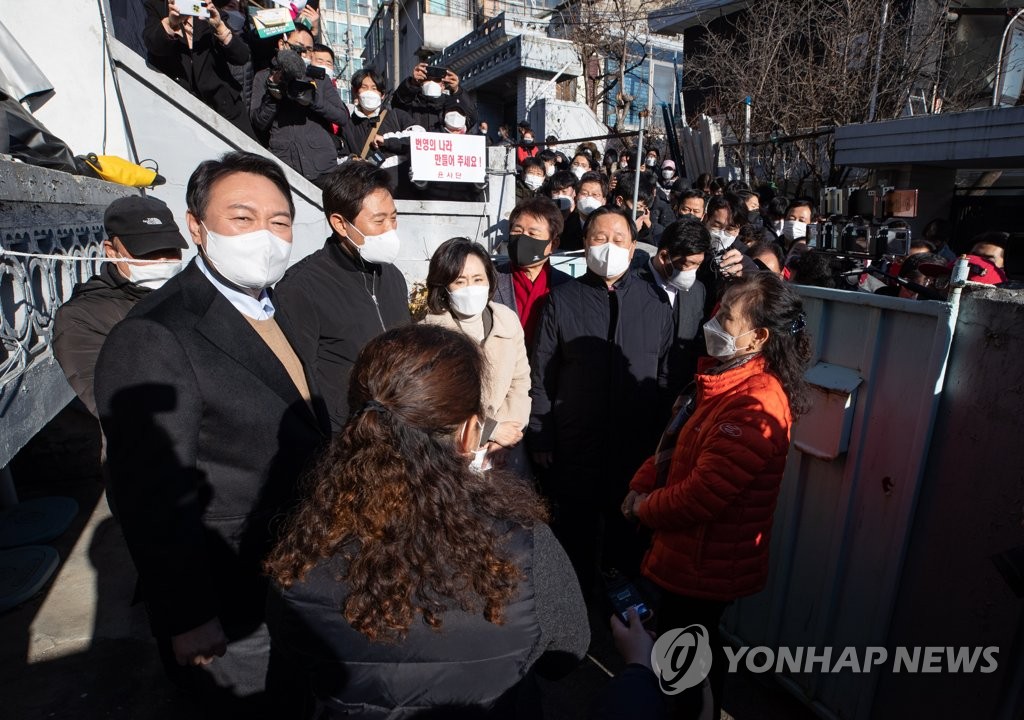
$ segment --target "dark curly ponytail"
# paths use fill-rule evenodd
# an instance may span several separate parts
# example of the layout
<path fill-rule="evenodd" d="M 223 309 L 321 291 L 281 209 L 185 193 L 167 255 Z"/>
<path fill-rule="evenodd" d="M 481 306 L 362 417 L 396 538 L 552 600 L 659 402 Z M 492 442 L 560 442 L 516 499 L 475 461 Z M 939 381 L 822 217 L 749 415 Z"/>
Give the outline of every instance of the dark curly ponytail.
<path fill-rule="evenodd" d="M 734 301 L 741 298 L 744 309 L 754 327 L 769 329 L 769 339 L 761 351 L 770 372 L 779 379 L 789 400 L 791 412 L 794 419 L 806 413 L 811 408 L 811 397 L 804 376 L 812 355 L 812 340 L 806 329 L 806 319 L 800 295 L 776 274 L 769 272 L 758 272 L 742 278 L 730 286 L 728 292 Z"/>

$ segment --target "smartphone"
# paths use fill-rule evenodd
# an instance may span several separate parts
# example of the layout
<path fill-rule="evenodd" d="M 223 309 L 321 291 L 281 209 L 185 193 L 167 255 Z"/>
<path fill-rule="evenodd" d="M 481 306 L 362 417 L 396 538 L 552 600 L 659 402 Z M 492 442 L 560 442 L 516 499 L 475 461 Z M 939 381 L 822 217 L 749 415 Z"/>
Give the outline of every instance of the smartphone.
<path fill-rule="evenodd" d="M 618 575 L 615 579 L 608 581 L 606 588 L 608 598 L 614 611 L 624 624 L 629 624 L 628 615 L 628 610 L 634 608 L 642 623 L 653 617 L 653 612 L 647 605 L 634 585 L 628 580 Z"/>
<path fill-rule="evenodd" d="M 428 65 L 426 69 L 427 78 L 436 81 L 440 81 L 444 79 L 447 73 L 447 67 Z"/>
<path fill-rule="evenodd" d="M 193 0 L 176 0 L 176 7 L 181 15 L 188 15 L 201 18 L 209 18 L 210 14 L 206 6 L 205 2 Z"/>

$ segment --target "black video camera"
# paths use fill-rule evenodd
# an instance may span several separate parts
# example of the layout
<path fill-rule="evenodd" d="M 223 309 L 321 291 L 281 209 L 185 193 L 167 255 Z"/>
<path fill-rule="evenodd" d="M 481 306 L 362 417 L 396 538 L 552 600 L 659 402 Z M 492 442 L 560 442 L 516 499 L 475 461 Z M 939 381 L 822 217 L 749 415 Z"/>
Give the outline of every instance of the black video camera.
<path fill-rule="evenodd" d="M 272 62 L 272 69 L 280 72 L 280 82 L 276 84 L 268 83 L 268 90 L 272 96 L 278 99 L 284 97 L 303 106 L 309 106 L 313 101 L 316 87 L 315 83 L 324 80 L 326 76 L 326 70 L 321 67 L 306 64 L 298 53 L 290 49 L 281 49 Z"/>

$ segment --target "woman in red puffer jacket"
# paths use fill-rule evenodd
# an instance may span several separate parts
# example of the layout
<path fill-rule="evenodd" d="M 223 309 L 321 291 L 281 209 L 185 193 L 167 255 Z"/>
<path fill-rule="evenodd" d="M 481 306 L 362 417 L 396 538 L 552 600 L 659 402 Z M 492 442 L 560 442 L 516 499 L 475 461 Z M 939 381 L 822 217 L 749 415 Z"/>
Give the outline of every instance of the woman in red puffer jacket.
<path fill-rule="evenodd" d="M 772 521 L 789 447 L 791 422 L 810 407 L 803 374 L 811 357 L 811 341 L 804 329 L 805 319 L 799 294 L 774 274 L 764 272 L 747 277 L 729 287 L 715 316 L 704 326 L 708 352 L 719 364 L 695 377 L 692 403 L 685 397 L 662 438 L 657 456 L 650 458 L 635 475 L 622 511 L 653 531 L 653 540 L 643 562 L 642 574 L 662 591 L 657 615 L 659 632 L 698 623 L 708 630 L 714 655 L 711 679 L 715 708 L 712 717 L 718 719 L 725 660 L 717 630 L 723 610 L 732 600 L 761 591 L 766 582 Z M 679 717 L 697 717 L 703 697 L 700 685 L 681 695 Z"/>

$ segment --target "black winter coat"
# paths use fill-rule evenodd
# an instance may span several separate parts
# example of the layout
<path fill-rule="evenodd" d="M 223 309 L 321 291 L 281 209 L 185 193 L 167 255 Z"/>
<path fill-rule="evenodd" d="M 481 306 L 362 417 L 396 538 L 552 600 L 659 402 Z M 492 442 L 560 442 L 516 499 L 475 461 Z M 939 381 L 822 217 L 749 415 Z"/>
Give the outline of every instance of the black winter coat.
<path fill-rule="evenodd" d="M 273 536 L 273 527 L 293 503 L 297 481 L 326 440 L 327 419 L 307 366 L 306 374 L 317 413 L 304 401 L 281 362 L 244 317 L 193 264 L 148 296 L 110 333 L 97 362 L 95 394 L 107 446 L 108 489 L 117 506 L 124 537 L 137 570 L 154 634 L 164 638 L 185 632 L 218 617 L 230 641 L 249 636 L 264 620 L 266 582 L 260 565 Z"/>
<path fill-rule="evenodd" d="M 467 113 L 467 131 L 477 124 L 478 116 L 475 104 L 465 91 L 460 88 L 458 92 L 452 95 L 443 95 L 437 98 L 429 98 L 423 95 L 420 86 L 414 83 L 411 77 L 406 79 L 396 88 L 391 101 L 391 105 L 406 112 L 412 117 L 416 124 L 422 126 L 426 131 L 431 131 L 442 121 L 445 103 L 454 101 Z"/>
<path fill-rule="evenodd" d="M 343 127 L 349 122 L 349 114 L 334 86 L 328 81 L 318 82 L 310 106 L 303 106 L 285 97 L 274 99 L 267 90 L 267 81 L 271 73 L 270 68 L 259 71 L 254 78 L 250 108 L 252 124 L 257 133 L 266 140 L 267 147 L 275 156 L 309 180 L 314 182 L 337 168 L 338 149 L 333 139 L 332 123 Z"/>
<path fill-rule="evenodd" d="M 373 129 L 377 127 L 377 137 L 383 140 L 384 144 L 379 151 L 385 161 L 379 166 L 388 172 L 392 179 L 392 190 L 396 190 L 400 184 L 403 188 L 408 184 L 409 154 L 409 143 L 407 138 L 403 139 L 402 133 L 415 122 L 406 112 L 393 108 L 384 108 L 376 117 L 365 117 L 358 109 L 350 113 L 349 121 L 338 127 L 349 154 L 359 155 Z M 371 157 L 375 149 L 371 146 L 368 150 L 367 157 Z M 404 171 L 404 175 L 399 171 L 400 166 Z M 386 111 L 381 122 L 381 115 Z"/>
<path fill-rule="evenodd" d="M 698 358 L 707 352 L 703 333 L 704 311 L 706 292 L 702 283 L 698 279 L 688 292 L 677 292 L 672 310 L 674 333 L 672 349 L 669 356 L 669 397 L 675 398 L 683 388 L 691 382 L 696 371 Z M 638 271 L 639 276 L 663 292 L 654 276 L 649 263 Z"/>
<path fill-rule="evenodd" d="M 539 706 L 522 714 L 528 701 L 519 694 L 521 682 L 535 666 L 542 675 L 557 676 L 569 672 L 584 655 L 590 642 L 587 613 L 571 563 L 547 526 L 541 524 L 533 529 L 510 529 L 506 547 L 524 574 L 518 592 L 505 611 L 503 625 L 490 624 L 480 613 L 466 613 L 450 601 L 440 631 L 433 631 L 417 616 L 406 637 L 398 643 L 371 642 L 347 623 L 341 609 L 349 591 L 343 579 L 347 563 L 338 554 L 315 565 L 302 580 L 286 590 L 272 586 L 268 601 L 267 621 L 271 633 L 273 654 L 267 688 L 292 718 L 316 717 L 324 720 L 339 718 L 372 719 L 422 717 L 452 718 L 505 717 L 541 717 Z"/>
<path fill-rule="evenodd" d="M 554 452 L 552 476 L 557 478 L 560 494 L 581 494 L 589 497 L 597 488 L 622 498 L 635 470 L 653 453 L 668 414 L 668 360 L 674 334 L 671 309 L 665 296 L 630 270 L 609 291 L 604 280 L 589 271 L 577 280 L 551 289 L 530 360 L 532 412 L 526 436 L 530 452 Z"/>
<path fill-rule="evenodd" d="M 327 239 L 324 247 L 291 267 L 275 289 L 275 302 L 279 322 L 288 334 L 299 357 L 314 376 L 324 399 L 335 432 L 343 428 L 349 417 L 348 396 L 349 376 L 359 353 L 367 342 L 386 330 L 411 323 L 406 280 L 396 266 L 366 263 L 349 255 L 335 237 Z"/>
<path fill-rule="evenodd" d="M 244 101 L 243 85 L 238 78 L 244 74 L 238 71 L 250 61 L 250 48 L 242 38 L 234 34 L 229 44 L 223 45 L 216 37 L 208 22 L 202 19 L 193 18 L 193 37 L 191 49 L 183 38 L 168 36 L 161 23 L 167 15 L 167 2 L 163 0 L 145 0 L 146 21 L 143 37 L 148 53 L 148 60 L 152 66 L 175 81 L 249 136 L 255 138 L 247 106 Z"/>
<path fill-rule="evenodd" d="M 104 263 L 100 272 L 85 282 L 75 286 L 70 299 L 58 309 L 54 323 L 53 348 L 54 354 L 70 384 L 89 412 L 98 418 L 93 386 L 95 367 L 102 347 L 109 333 L 150 290 L 123 277 L 113 263 Z"/>

